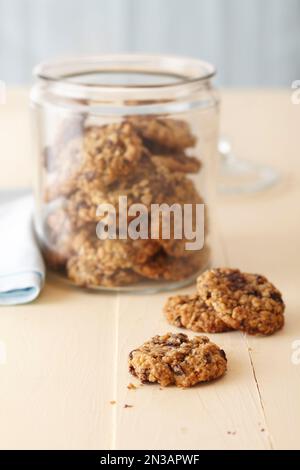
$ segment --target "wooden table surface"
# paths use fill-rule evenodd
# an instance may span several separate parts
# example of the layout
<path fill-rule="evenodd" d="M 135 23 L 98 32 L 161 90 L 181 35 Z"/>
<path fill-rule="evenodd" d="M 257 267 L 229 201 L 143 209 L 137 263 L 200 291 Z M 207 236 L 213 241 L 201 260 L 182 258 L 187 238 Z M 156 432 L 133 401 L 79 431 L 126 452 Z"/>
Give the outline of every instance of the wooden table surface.
<path fill-rule="evenodd" d="M 267 338 L 249 337 L 237 332 L 209 336 L 227 351 L 229 363 L 227 376 L 217 382 L 185 390 L 144 385 L 136 390 L 127 390 L 127 384 L 133 381 L 127 371 L 127 356 L 129 351 L 154 334 L 171 330 L 160 312 L 168 294 L 148 295 L 117 295 L 88 293 L 60 284 L 50 276 L 39 299 L 30 305 L 0 308 L 0 448 L 143 449 L 279 449 L 300 448 L 300 366 L 292 361 L 293 343 L 300 338 L 300 209 L 300 130 L 300 106 L 291 104 L 289 91 L 271 90 L 223 90 L 222 131 L 232 139 L 236 153 L 246 159 L 268 163 L 282 171 L 282 181 L 274 188 L 259 194 L 249 196 L 219 197 L 218 206 L 220 244 L 216 250 L 216 263 L 265 274 L 283 291 L 286 304 L 286 326 L 280 333 Z M 30 141 L 26 91 L 13 89 L 8 91 L 7 104 L 0 106 L 0 188 L 29 186 L 31 180 Z M 192 292 L 193 287 L 181 291 Z M 128 403 L 133 408 L 123 408 Z"/>

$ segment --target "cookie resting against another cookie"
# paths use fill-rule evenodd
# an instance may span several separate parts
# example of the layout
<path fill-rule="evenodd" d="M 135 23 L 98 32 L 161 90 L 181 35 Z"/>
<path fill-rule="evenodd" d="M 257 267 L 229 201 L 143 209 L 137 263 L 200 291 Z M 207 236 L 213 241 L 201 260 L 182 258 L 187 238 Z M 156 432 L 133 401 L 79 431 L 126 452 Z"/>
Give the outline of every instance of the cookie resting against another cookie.
<path fill-rule="evenodd" d="M 174 385 L 181 387 L 190 387 L 200 382 L 206 382 L 219 378 L 226 372 L 227 366 L 227 361 L 225 352 L 212 342 L 205 336 L 197 336 L 191 339 L 185 334 L 176 334 L 168 333 L 162 336 L 157 335 L 129 354 L 129 370 L 132 375 L 136 377 L 143 383 L 152 383 L 156 382 L 163 386 Z"/>
<path fill-rule="evenodd" d="M 198 277 L 197 282 L 198 293 L 205 302 L 214 309 L 218 317 L 231 328 L 243 331 L 250 334 L 257 335 L 268 335 L 272 334 L 283 327 L 284 323 L 284 312 L 285 306 L 280 291 L 262 275 L 255 274 L 243 273 L 239 269 L 220 268 L 207 271 Z"/>
<path fill-rule="evenodd" d="M 206 304 L 199 295 L 195 294 L 196 295 L 180 295 L 169 297 L 164 307 L 164 313 L 169 323 L 177 327 L 181 327 L 189 329 L 196 332 L 209 333 L 220 333 L 232 330 L 231 328 L 218 317 L 214 309 Z"/>

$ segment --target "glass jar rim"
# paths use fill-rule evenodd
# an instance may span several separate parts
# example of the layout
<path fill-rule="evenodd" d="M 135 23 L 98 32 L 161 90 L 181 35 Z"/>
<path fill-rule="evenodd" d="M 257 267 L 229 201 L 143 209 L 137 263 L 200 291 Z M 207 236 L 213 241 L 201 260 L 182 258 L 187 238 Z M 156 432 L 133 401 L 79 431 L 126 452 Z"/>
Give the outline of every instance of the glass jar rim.
<path fill-rule="evenodd" d="M 35 77 L 41 80 L 54 83 L 61 82 L 74 86 L 91 88 L 99 90 L 108 89 L 156 89 L 172 87 L 172 88 L 193 83 L 202 82 L 210 79 L 216 74 L 216 70 L 212 64 L 201 60 L 187 57 L 172 55 L 128 54 L 120 54 L 116 55 L 82 56 L 69 57 L 43 62 L 39 64 L 34 68 L 33 73 Z M 109 73 L 125 72 L 132 72 L 148 74 L 158 73 L 167 75 L 177 77 L 177 81 L 173 82 L 136 84 L 129 84 L 93 83 L 75 82 L 71 80 L 71 77 L 93 73 Z"/>
<path fill-rule="evenodd" d="M 215 68 L 209 63 L 196 59 L 178 56 L 166 55 L 132 54 L 119 54 L 117 55 L 79 56 L 45 62 L 35 67 L 34 71 L 37 81 L 31 92 L 31 101 L 39 103 L 42 95 L 49 105 L 59 98 L 61 105 L 68 107 L 80 106 L 82 111 L 93 108 L 93 112 L 100 114 L 104 112 L 112 114 L 124 113 L 124 107 L 133 114 L 142 114 L 146 111 L 155 114 L 159 113 L 169 103 L 168 112 L 177 110 L 179 112 L 192 107 L 203 107 L 213 105 L 215 98 L 203 100 L 198 93 L 210 87 L 210 80 L 215 74 Z M 139 80 L 142 75 L 147 78 L 146 83 L 119 83 L 115 84 L 113 80 L 124 76 L 137 75 Z M 99 83 L 98 76 L 109 78 L 106 84 Z M 150 83 L 153 78 L 164 78 L 164 82 Z M 86 81 L 87 77 L 92 78 L 92 83 Z"/>

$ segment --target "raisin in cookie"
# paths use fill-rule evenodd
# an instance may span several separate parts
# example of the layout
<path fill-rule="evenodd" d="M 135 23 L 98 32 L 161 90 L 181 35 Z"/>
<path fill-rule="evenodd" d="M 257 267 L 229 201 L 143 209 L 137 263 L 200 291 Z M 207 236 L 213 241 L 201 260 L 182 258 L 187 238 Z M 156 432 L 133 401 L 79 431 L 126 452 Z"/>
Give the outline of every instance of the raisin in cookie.
<path fill-rule="evenodd" d="M 209 270 L 200 276 L 197 281 L 198 292 L 208 305 L 213 307 L 220 319 L 232 328 L 244 331 L 251 334 L 269 335 L 282 328 L 284 323 L 284 318 L 283 314 L 285 306 L 280 292 L 263 276 L 255 274 L 242 273 L 239 269 L 220 268 Z"/>
<path fill-rule="evenodd" d="M 204 336 L 196 336 L 190 340 L 186 334 L 174 334 L 168 333 L 162 336 L 154 336 L 151 340 L 146 342 L 140 347 L 132 351 L 129 356 L 129 371 L 143 383 L 158 382 L 161 386 L 166 386 L 174 384 L 181 387 L 190 387 L 200 382 L 204 382 L 216 379 L 220 377 L 226 372 L 227 365 L 226 353 Z"/>
<path fill-rule="evenodd" d="M 164 313 L 169 323 L 178 327 L 183 327 L 197 332 L 208 333 L 220 333 L 232 330 L 216 315 L 215 310 L 204 302 L 199 295 L 195 294 L 196 295 L 178 295 L 170 297 L 167 301 L 164 308 Z"/>

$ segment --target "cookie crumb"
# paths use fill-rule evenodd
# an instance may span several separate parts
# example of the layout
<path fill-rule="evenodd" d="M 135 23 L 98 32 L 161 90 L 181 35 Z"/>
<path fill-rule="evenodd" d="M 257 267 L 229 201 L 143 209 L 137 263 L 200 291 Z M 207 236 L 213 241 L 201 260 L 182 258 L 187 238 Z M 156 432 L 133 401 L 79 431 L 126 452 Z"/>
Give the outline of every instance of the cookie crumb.
<path fill-rule="evenodd" d="M 127 408 L 133 408 L 133 405 L 125 404 L 124 406 L 125 410 Z"/>
<path fill-rule="evenodd" d="M 116 403 L 116 401 L 115 400 L 111 400 L 109 403 L 112 405 L 115 405 Z"/>
<path fill-rule="evenodd" d="M 137 388 L 133 383 L 129 383 L 127 386 L 128 389 L 131 390 L 136 390 Z"/>

